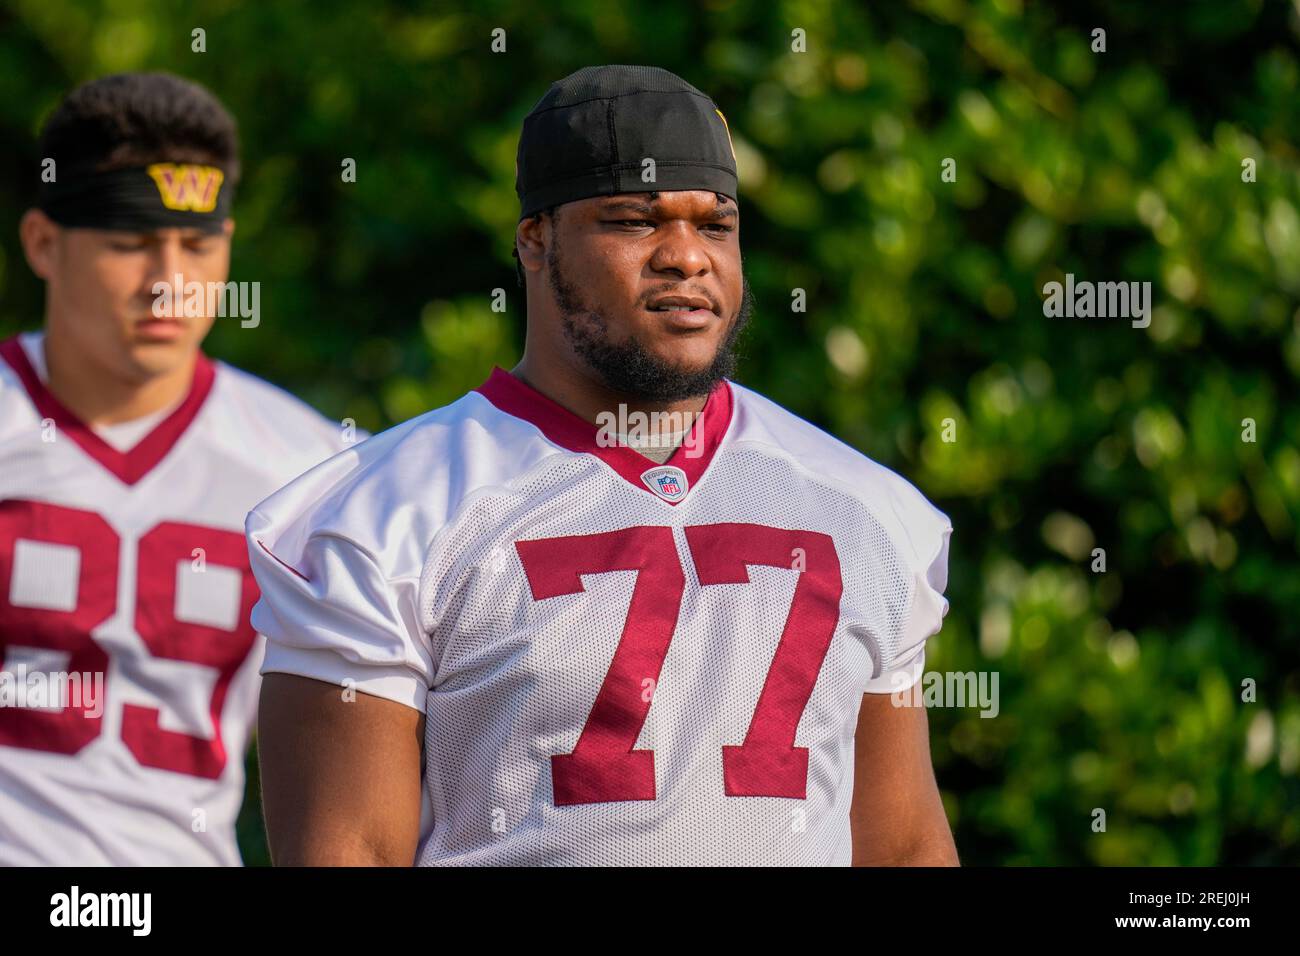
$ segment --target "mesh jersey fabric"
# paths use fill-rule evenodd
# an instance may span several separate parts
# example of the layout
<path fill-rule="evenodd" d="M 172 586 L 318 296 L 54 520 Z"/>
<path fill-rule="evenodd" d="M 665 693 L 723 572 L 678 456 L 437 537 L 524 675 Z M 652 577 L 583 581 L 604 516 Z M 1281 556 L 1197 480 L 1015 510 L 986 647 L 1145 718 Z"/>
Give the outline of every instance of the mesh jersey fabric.
<path fill-rule="evenodd" d="M 665 501 L 594 454 L 574 451 L 477 392 L 362 444 L 355 467 L 327 462 L 259 506 L 249 517 L 250 552 L 263 595 L 252 620 L 270 642 L 263 671 L 293 673 L 354 687 L 422 710 L 426 717 L 424 792 L 430 809 L 417 856 L 420 865 L 843 865 L 850 862 L 849 806 L 853 788 L 853 740 L 862 694 L 903 689 L 920 677 L 926 638 L 940 629 L 950 522 L 903 479 L 746 388 L 727 382 L 735 404 L 716 450 L 676 504 Z"/>

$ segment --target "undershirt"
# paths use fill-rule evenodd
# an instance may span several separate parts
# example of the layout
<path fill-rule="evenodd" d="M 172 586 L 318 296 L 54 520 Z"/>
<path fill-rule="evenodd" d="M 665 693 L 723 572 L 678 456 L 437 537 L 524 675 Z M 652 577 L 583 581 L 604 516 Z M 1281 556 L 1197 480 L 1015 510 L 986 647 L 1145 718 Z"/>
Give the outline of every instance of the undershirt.
<path fill-rule="evenodd" d="M 91 425 L 92 431 L 116 450 L 124 452 L 132 448 L 179 405 L 179 401 L 167 407 L 155 412 L 119 423 Z M 44 332 L 32 332 L 19 335 L 20 343 L 41 382 L 48 385 L 48 377 L 44 351 Z"/>
<path fill-rule="evenodd" d="M 631 448 L 658 464 L 663 464 L 670 458 L 681 443 L 690 429 L 689 428 L 677 432 L 653 435 L 649 435 L 643 438 L 637 438 L 621 433 L 617 434 L 619 443 Z"/>

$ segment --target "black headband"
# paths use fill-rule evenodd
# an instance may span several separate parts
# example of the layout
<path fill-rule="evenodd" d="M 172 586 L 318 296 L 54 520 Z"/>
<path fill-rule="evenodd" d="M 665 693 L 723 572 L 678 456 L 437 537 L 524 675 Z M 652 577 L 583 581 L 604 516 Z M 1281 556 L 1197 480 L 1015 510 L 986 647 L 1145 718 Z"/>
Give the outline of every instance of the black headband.
<path fill-rule="evenodd" d="M 123 168 L 99 172 L 81 169 L 61 171 L 57 181 L 42 184 L 37 206 L 56 222 L 67 227 L 139 232 L 171 227 L 196 227 L 206 232 L 219 232 L 230 214 L 232 187 L 226 183 L 223 171 L 213 166 L 183 163 L 155 163 L 147 166 Z"/>
<path fill-rule="evenodd" d="M 671 72 L 656 67 L 611 65 L 584 68 L 553 84 L 524 120 L 517 156 L 516 188 L 521 204 L 521 220 L 554 205 L 597 196 L 624 193 L 705 189 L 737 199 L 737 165 L 726 120 L 709 97 Z M 647 178 L 648 160 L 653 160 L 653 178 Z"/>

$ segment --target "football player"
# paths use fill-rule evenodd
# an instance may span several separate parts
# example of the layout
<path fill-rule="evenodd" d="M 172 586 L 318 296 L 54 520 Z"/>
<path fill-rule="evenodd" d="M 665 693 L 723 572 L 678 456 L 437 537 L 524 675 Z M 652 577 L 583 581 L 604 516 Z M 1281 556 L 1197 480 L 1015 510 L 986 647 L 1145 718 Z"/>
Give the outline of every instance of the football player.
<path fill-rule="evenodd" d="M 511 371 L 495 368 L 480 387 L 310 471 L 249 514 L 249 546 L 262 594 L 252 620 L 268 638 L 259 728 L 265 805 L 272 858 L 280 864 L 739 865 L 956 864 L 956 853 L 930 763 L 925 709 L 894 706 L 893 694 L 920 678 L 926 640 L 942 622 L 950 523 L 909 482 L 732 380 L 733 346 L 751 308 L 741 268 L 736 163 L 724 117 L 706 95 L 667 71 L 646 67 L 585 68 L 554 84 L 525 120 L 517 157 L 517 255 L 526 278 L 527 326 L 525 354 Z"/>
<path fill-rule="evenodd" d="M 347 432 L 279 389 L 204 355 L 199 347 L 214 322 L 205 294 L 187 302 L 175 287 L 226 281 L 232 232 L 231 197 L 240 172 L 235 123 L 211 92 L 171 75 L 134 74 L 106 77 L 74 89 L 50 117 L 41 135 L 42 179 L 37 205 L 21 218 L 20 236 L 29 265 L 46 285 L 44 328 L 0 343 L 0 865 L 238 865 L 235 824 L 244 791 L 244 756 L 255 718 L 262 643 L 248 620 L 257 593 L 241 527 L 250 506 L 344 446 Z"/>

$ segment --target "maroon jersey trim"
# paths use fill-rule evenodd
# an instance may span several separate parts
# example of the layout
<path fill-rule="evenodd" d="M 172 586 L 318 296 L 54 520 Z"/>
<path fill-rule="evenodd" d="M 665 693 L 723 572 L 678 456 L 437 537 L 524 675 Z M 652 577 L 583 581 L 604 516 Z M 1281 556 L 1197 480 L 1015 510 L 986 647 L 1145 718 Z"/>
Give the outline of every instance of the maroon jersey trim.
<path fill-rule="evenodd" d="M 120 451 L 107 443 L 55 397 L 41 381 L 17 338 L 13 337 L 0 344 L 0 355 L 16 373 L 41 417 L 52 419 L 58 428 L 70 437 L 91 457 L 125 484 L 134 485 L 158 465 L 185 432 L 198 413 L 211 390 L 215 375 L 214 365 L 202 352 L 198 354 L 189 392 L 181 404 L 128 451 Z"/>
<path fill-rule="evenodd" d="M 629 482 L 652 496 L 657 497 L 641 480 L 647 470 L 661 466 L 632 449 L 621 445 L 603 446 L 597 440 L 599 429 L 497 365 L 486 381 L 475 389 L 502 412 L 534 424 L 550 441 L 572 451 L 591 454 L 599 458 Z M 692 443 L 698 446 L 690 453 L 684 440 L 664 465 L 680 468 L 687 478 L 687 495 L 667 504 L 677 504 L 689 494 L 708 467 L 731 422 L 734 404 L 730 384 L 724 379 L 713 388 L 692 428 Z"/>

